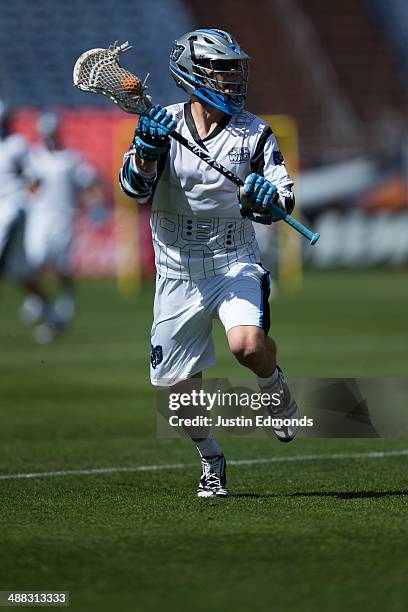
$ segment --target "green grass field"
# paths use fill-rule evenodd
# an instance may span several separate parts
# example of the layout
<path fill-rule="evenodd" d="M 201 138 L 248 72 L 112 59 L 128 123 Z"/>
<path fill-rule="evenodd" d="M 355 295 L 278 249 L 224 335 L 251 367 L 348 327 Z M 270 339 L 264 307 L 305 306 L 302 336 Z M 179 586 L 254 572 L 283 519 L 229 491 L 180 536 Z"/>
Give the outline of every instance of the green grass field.
<path fill-rule="evenodd" d="M 53 345 L 43 347 L 33 344 L 30 333 L 17 322 L 18 291 L 8 284 L 2 291 L 0 326 L 0 475 L 100 468 L 187 464 L 185 468 L 177 467 L 159 470 L 1 479 L 1 526 L 0 590 L 70 590 L 71 609 L 85 612 L 197 610 L 335 612 L 342 610 L 406 611 L 408 598 L 407 456 L 400 455 L 368 456 L 373 451 L 403 451 L 408 449 L 408 439 L 298 439 L 288 446 L 270 439 L 226 439 L 223 445 L 228 460 L 267 459 L 271 462 L 230 465 L 229 484 L 234 496 L 226 500 L 197 499 L 194 494 L 200 471 L 197 452 L 187 440 L 157 440 L 155 432 L 155 395 L 148 381 L 149 339 L 153 285 L 149 284 L 137 297 L 121 298 L 112 282 L 89 282 L 80 284 L 80 311 L 73 329 Z M 379 270 L 366 272 L 308 272 L 302 290 L 294 297 L 279 295 L 272 303 L 272 333 L 279 343 L 281 367 L 292 377 L 408 377 L 408 287 L 406 271 Z M 228 353 L 221 326 L 216 326 L 218 365 L 209 375 L 238 377 L 239 369 Z M 344 457 L 323 458 L 338 453 Z"/>

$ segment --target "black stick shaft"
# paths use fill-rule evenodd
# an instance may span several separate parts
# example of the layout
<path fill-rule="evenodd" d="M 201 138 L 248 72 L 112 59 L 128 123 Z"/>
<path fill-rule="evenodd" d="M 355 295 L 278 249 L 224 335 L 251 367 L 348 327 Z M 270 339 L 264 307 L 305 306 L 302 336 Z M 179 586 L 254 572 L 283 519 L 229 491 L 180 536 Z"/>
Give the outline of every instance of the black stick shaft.
<path fill-rule="evenodd" d="M 194 142 L 188 140 L 177 132 L 171 132 L 171 137 L 204 161 L 210 166 L 227 178 L 240 188 L 244 185 L 244 181 L 237 176 L 214 159 L 207 152 Z M 274 213 L 305 237 L 307 238 L 312 245 L 316 243 L 320 236 L 318 233 L 315 233 L 305 226 L 299 221 L 287 213 L 278 206 L 272 204 L 271 206 Z"/>
<path fill-rule="evenodd" d="M 210 166 L 216 170 L 238 186 L 241 187 L 244 185 L 244 182 L 230 171 L 214 159 L 203 149 L 195 143 L 188 140 L 181 135 L 177 132 L 173 132 L 169 135 L 174 139 L 204 161 Z"/>

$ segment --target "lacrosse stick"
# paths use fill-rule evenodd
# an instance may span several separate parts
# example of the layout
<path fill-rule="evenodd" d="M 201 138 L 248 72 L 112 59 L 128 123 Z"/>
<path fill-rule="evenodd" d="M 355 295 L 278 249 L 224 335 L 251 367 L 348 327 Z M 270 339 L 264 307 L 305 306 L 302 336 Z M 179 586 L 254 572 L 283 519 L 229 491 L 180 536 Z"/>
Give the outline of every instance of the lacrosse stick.
<path fill-rule="evenodd" d="M 74 85 L 81 90 L 87 92 L 102 94 L 108 97 L 127 113 L 132 114 L 141 114 L 153 105 L 151 98 L 146 92 L 147 88 L 146 83 L 147 78 L 143 81 L 122 67 L 119 62 L 120 55 L 132 48 L 127 41 L 119 46 L 117 41 L 106 49 L 98 48 L 90 50 L 82 54 L 75 63 L 73 74 Z M 203 149 L 194 142 L 188 140 L 177 132 L 172 132 L 170 136 L 236 185 L 241 188 L 245 182 L 210 156 L 208 152 Z M 312 245 L 316 243 L 321 234 L 313 232 L 278 206 L 272 205 L 273 212 L 309 240 Z"/>

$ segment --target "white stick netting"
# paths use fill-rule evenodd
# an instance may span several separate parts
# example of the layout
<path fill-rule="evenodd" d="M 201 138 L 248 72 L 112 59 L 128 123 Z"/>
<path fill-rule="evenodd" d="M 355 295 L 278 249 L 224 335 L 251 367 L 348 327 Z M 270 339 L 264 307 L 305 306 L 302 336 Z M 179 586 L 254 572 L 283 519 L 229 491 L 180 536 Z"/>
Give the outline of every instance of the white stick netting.
<path fill-rule="evenodd" d="M 80 90 L 107 95 L 125 111 L 132 114 L 140 114 L 151 106 L 151 98 L 144 93 L 146 88 L 138 78 L 119 64 L 119 55 L 131 48 L 127 42 L 119 46 L 115 43 L 107 49 L 94 49 L 83 53 L 77 61 L 74 68 L 74 83 Z"/>

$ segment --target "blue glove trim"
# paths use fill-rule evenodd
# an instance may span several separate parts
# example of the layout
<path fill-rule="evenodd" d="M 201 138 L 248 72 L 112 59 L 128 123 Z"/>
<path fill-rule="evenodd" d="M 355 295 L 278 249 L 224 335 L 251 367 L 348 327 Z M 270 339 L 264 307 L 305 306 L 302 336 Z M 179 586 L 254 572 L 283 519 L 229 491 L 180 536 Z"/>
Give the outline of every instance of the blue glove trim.
<path fill-rule="evenodd" d="M 244 187 L 243 189 L 245 194 L 249 196 L 256 205 L 265 209 L 268 209 L 272 203 L 276 200 L 278 194 L 276 186 L 262 176 L 252 172 L 245 181 Z"/>
<path fill-rule="evenodd" d="M 133 146 L 140 157 L 143 159 L 154 161 L 159 159 L 162 154 L 167 153 L 170 147 L 169 135 L 176 128 L 177 124 L 170 113 L 160 106 L 157 105 L 152 107 L 140 116 L 139 123 L 135 131 Z"/>
<path fill-rule="evenodd" d="M 242 216 L 248 218 L 252 221 L 263 224 L 270 225 L 275 219 L 272 210 L 272 205 L 275 203 L 279 196 L 276 186 L 264 177 L 255 173 L 251 173 L 245 181 L 243 189 L 244 194 L 249 197 L 255 207 L 262 209 L 260 212 L 252 210 L 250 206 L 244 206 L 240 203 L 240 211 Z"/>

